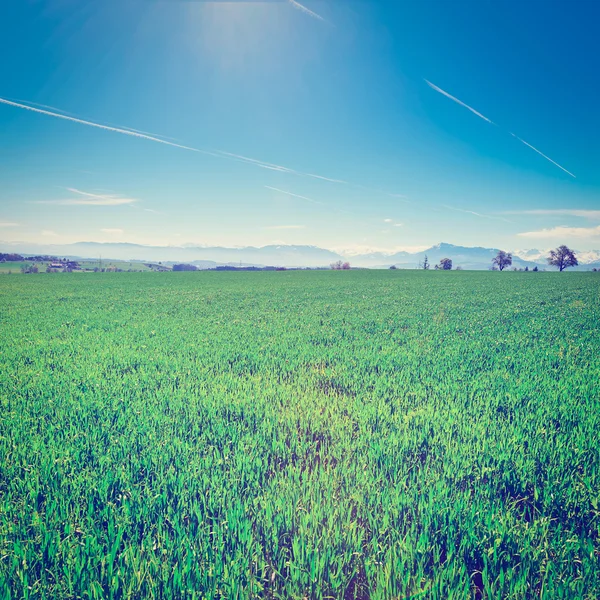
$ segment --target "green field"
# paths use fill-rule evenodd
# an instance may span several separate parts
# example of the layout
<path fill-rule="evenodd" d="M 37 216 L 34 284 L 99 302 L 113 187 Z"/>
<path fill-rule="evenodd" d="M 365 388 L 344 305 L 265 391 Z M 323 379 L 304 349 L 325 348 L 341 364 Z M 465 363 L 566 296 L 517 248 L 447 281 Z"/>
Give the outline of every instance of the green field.
<path fill-rule="evenodd" d="M 591 273 L 537 273 L 357 271 L 343 272 L 88 274 L 84 277 L 42 275 L 0 278 L 0 598 L 269 598 L 273 599 L 528 598 L 600 598 L 600 278 Z"/>

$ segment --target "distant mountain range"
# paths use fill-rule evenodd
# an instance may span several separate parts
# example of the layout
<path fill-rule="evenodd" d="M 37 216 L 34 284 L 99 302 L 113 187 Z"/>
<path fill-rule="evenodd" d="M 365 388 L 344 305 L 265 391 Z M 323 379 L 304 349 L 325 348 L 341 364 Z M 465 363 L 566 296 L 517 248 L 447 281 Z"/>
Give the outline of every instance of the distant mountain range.
<path fill-rule="evenodd" d="M 489 269 L 498 249 L 479 247 L 467 247 L 441 243 L 420 252 L 398 252 L 394 253 L 376 252 L 349 256 L 316 246 L 302 245 L 270 245 L 262 247 L 244 247 L 240 248 L 183 246 L 151 246 L 126 243 L 111 243 L 81 242 L 63 245 L 15 243 L 0 242 L 0 252 L 13 252 L 32 255 L 44 254 L 85 259 L 95 259 L 101 256 L 105 259 L 171 263 L 184 262 L 194 264 L 204 269 L 222 265 L 306 267 L 325 267 L 336 260 L 348 260 L 354 267 L 387 268 L 393 265 L 399 268 L 417 268 L 423 261 L 426 254 L 432 267 L 443 258 L 451 258 L 455 267 L 471 270 Z M 546 261 L 548 250 L 513 250 L 513 267 L 520 268 L 548 268 Z M 600 250 L 577 252 L 581 270 L 600 267 Z"/>

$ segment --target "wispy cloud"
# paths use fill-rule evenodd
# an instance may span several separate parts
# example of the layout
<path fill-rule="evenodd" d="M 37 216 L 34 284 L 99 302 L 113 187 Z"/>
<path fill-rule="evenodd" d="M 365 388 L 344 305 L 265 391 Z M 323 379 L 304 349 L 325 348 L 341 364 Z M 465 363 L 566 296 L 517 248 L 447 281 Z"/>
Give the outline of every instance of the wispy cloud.
<path fill-rule="evenodd" d="M 3 228 L 10 227 L 15 227 L 19 226 L 19 224 L 15 222 L 6 222 L 0 221 L 0 227 L 5 227 Z"/>
<path fill-rule="evenodd" d="M 154 209 L 145 208 L 144 211 L 149 212 L 155 214 L 162 214 L 161 212 Z"/>
<path fill-rule="evenodd" d="M 576 178 L 576 176 L 549 157 L 533 146 L 515 134 L 511 132 L 511 135 L 528 147 L 556 166 L 569 175 L 574 178 Z"/>
<path fill-rule="evenodd" d="M 384 219 L 384 222 L 387 223 L 391 223 L 392 221 L 392 219 L 391 218 L 388 218 Z"/>
<path fill-rule="evenodd" d="M 445 91 L 429 81 L 425 79 L 424 81 L 434 90 L 450 99 L 460 105 L 467 109 L 482 119 L 491 124 L 495 124 L 491 120 L 467 104 L 463 102 L 454 96 Z"/>
<path fill-rule="evenodd" d="M 305 225 L 276 225 L 274 226 L 269 226 L 265 227 L 265 229 L 274 230 L 288 230 L 301 229 L 305 229 Z"/>
<path fill-rule="evenodd" d="M 86 192 L 73 188 L 67 188 L 67 190 L 80 196 L 75 198 L 54 200 L 49 200 L 35 201 L 32 203 L 41 204 L 61 205 L 70 206 L 78 205 L 85 206 L 114 206 L 132 204 L 138 201 L 136 199 L 117 196 L 115 195 L 103 195 Z"/>
<path fill-rule="evenodd" d="M 51 237 L 55 237 L 59 235 L 54 231 L 50 230 L 49 230 L 42 230 L 41 233 L 44 236 Z"/>
<path fill-rule="evenodd" d="M 494 220 L 498 220 L 510 223 L 510 220 L 500 216 L 496 216 L 477 212 L 475 211 L 454 207 L 447 205 L 442 205 L 444 208 L 455 211 L 473 215 L 482 218 Z"/>
<path fill-rule="evenodd" d="M 534 239 L 554 239 L 583 238 L 591 238 L 600 237 L 600 226 L 586 228 L 576 227 L 559 226 L 557 227 L 548 229 L 544 229 L 536 231 L 525 232 L 517 234 L 517 236 Z"/>
<path fill-rule="evenodd" d="M 120 134 L 155 142 L 169 146 L 218 158 L 232 160 L 249 164 L 265 169 L 293 175 L 312 178 L 333 183 L 352 186 L 357 188 L 379 193 L 384 193 L 394 197 L 402 198 L 402 195 L 383 192 L 336 178 L 332 178 L 317 174 L 305 172 L 279 165 L 222 150 L 210 150 L 202 149 L 167 141 L 166 136 L 158 137 L 127 128 L 105 125 L 92 121 L 56 112 L 60 109 L 49 110 L 38 108 L 22 103 L 0 98 L 0 103 L 36 113 Z"/>
<path fill-rule="evenodd" d="M 396 223 L 392 225 L 395 227 L 402 227 L 403 225 L 403 223 Z"/>
<path fill-rule="evenodd" d="M 124 233 L 124 230 L 119 228 L 104 228 L 100 229 L 101 232 L 113 235 L 119 235 Z"/>
<path fill-rule="evenodd" d="M 291 5 L 302 12 L 312 17 L 322 21 L 326 20 L 320 15 L 309 9 L 295 0 L 288 0 Z"/>
<path fill-rule="evenodd" d="M 574 209 L 534 209 L 536 210 L 506 211 L 504 211 L 508 214 L 534 215 L 545 216 L 571 216 L 584 218 L 592 220 L 600 220 L 600 210 Z"/>

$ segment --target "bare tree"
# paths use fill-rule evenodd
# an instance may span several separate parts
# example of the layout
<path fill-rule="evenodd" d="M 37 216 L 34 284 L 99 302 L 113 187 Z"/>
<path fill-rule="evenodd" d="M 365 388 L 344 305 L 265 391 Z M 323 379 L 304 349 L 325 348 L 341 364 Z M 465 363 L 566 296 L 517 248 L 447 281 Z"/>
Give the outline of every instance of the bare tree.
<path fill-rule="evenodd" d="M 502 250 L 499 250 L 497 255 L 492 259 L 492 263 L 497 266 L 500 271 L 503 271 L 507 267 L 512 266 L 512 257 L 511 253 L 508 253 Z"/>
<path fill-rule="evenodd" d="M 547 259 L 549 265 L 557 267 L 561 273 L 566 268 L 579 265 L 574 251 L 564 245 L 560 245 L 557 249 L 550 251 L 550 255 Z"/>
<path fill-rule="evenodd" d="M 333 270 L 342 270 L 343 266 L 344 263 L 340 260 L 330 264 L 330 268 Z"/>
<path fill-rule="evenodd" d="M 429 270 L 430 266 L 427 255 L 425 255 L 422 267 L 425 270 Z"/>
<path fill-rule="evenodd" d="M 436 268 L 442 270 L 451 270 L 452 268 L 452 260 L 448 258 L 444 258 L 440 260 L 439 265 L 436 265 Z"/>
<path fill-rule="evenodd" d="M 349 262 L 344 262 L 342 265 L 342 270 L 350 270 L 351 268 L 351 266 Z"/>

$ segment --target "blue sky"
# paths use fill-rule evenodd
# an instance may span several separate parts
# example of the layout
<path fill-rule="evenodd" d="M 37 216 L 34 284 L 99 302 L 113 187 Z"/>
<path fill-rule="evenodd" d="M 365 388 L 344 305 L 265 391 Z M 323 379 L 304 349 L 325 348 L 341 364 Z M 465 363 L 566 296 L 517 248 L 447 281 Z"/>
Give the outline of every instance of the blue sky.
<path fill-rule="evenodd" d="M 148 244 L 263 245 L 274 243 L 305 244 L 348 250 L 422 248 L 438 242 L 517 249 L 568 244 L 582 250 L 600 247 L 600 79 L 600 42 L 595 29 L 600 17 L 600 6 L 592 2 L 391 1 L 289 0 L 254 2 L 66 0 L 15 2 L 3 6 L 0 30 L 0 65 L 0 240 L 54 243 L 82 241 L 125 241 Z"/>

